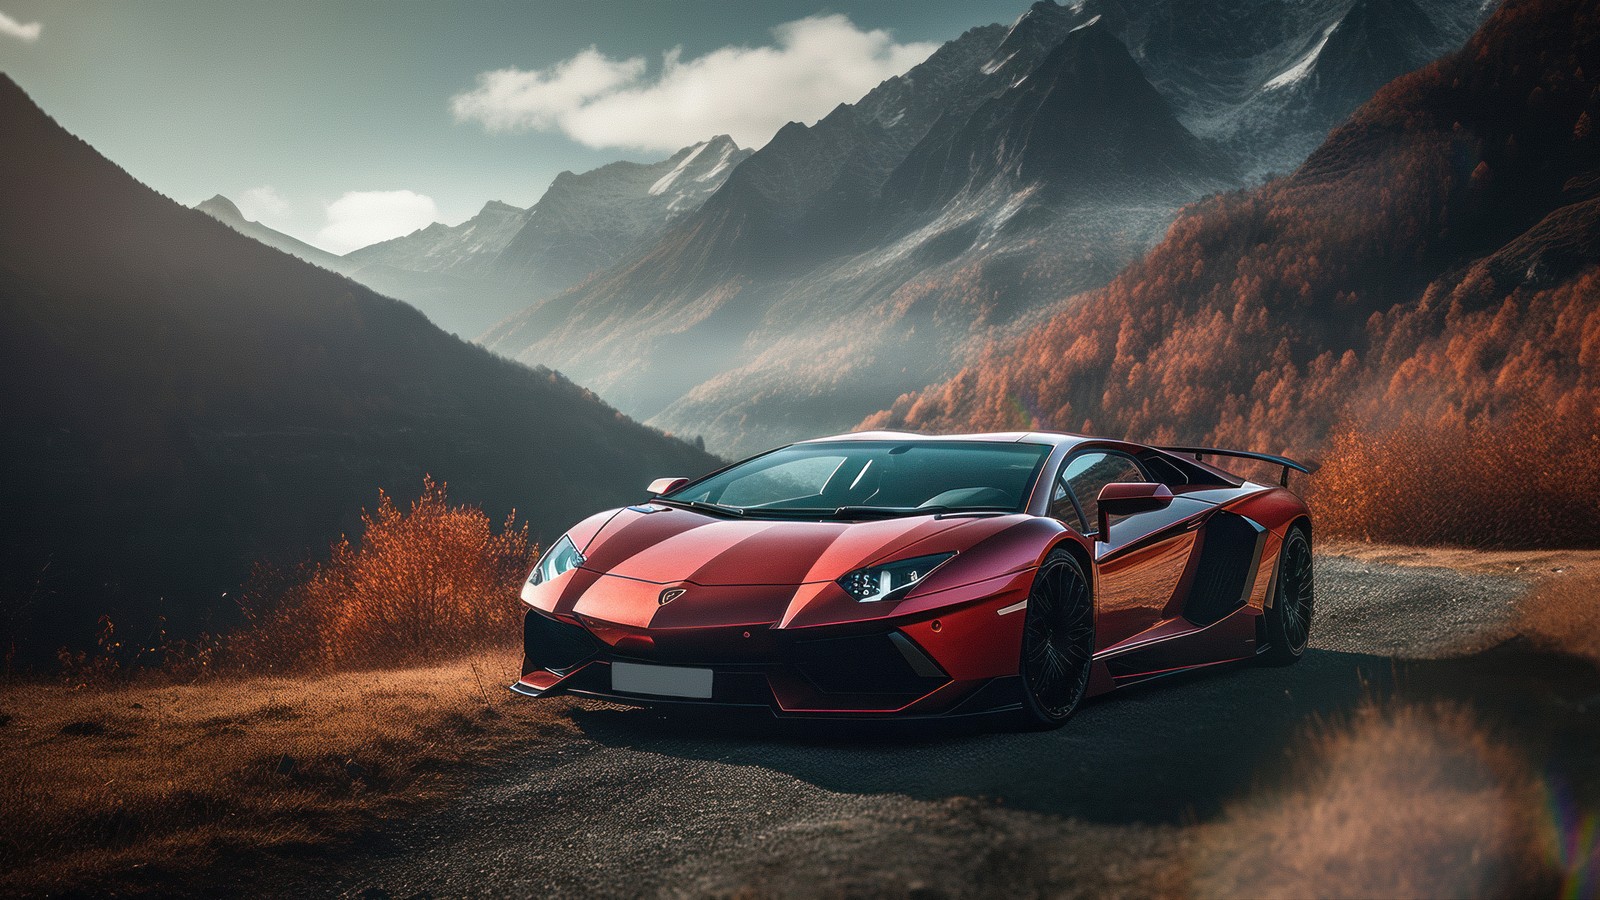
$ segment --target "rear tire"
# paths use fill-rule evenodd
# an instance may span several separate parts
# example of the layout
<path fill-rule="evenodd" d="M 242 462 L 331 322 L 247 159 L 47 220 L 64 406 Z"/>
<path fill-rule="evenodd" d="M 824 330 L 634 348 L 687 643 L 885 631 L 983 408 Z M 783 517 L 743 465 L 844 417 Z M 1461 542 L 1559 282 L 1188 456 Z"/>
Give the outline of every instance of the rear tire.
<path fill-rule="evenodd" d="M 1315 603 L 1314 563 L 1309 535 L 1301 526 L 1295 526 L 1288 532 L 1280 552 L 1272 602 L 1264 612 L 1262 625 L 1267 648 L 1259 653 L 1258 660 L 1267 665 L 1280 666 L 1292 664 L 1302 657 L 1308 643 Z"/>
<path fill-rule="evenodd" d="M 1059 728 L 1074 714 L 1085 695 L 1090 677 L 1094 647 L 1094 604 L 1089 582 L 1078 559 L 1066 550 L 1051 551 L 1036 573 L 1028 599 L 1019 666 L 1023 693 L 1022 725 L 1035 729 Z"/>

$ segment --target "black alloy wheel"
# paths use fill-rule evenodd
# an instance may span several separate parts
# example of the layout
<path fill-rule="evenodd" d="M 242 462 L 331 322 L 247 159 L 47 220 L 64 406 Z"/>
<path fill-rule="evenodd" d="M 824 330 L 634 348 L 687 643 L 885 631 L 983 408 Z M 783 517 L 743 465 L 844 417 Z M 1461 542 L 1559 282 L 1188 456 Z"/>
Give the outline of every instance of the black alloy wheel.
<path fill-rule="evenodd" d="M 1023 710 L 1025 723 L 1036 728 L 1057 728 L 1071 717 L 1087 692 L 1094 649 L 1094 607 L 1089 582 L 1077 557 L 1064 550 L 1055 550 L 1039 566 L 1028 598 L 1020 664 L 1023 687 Z"/>
<path fill-rule="evenodd" d="M 1315 603 L 1314 559 L 1309 538 L 1303 528 L 1296 526 L 1289 531 L 1280 552 L 1276 585 L 1271 604 L 1262 616 L 1267 647 L 1258 655 L 1262 661 L 1270 665 L 1287 665 L 1299 660 L 1308 644 Z"/>

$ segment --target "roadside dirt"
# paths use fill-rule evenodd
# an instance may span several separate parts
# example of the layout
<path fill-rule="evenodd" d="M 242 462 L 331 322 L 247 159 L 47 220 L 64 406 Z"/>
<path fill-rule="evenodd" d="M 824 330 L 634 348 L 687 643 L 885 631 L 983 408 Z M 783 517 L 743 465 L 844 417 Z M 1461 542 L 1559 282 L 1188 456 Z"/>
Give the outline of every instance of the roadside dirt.
<path fill-rule="evenodd" d="M 1592 761 L 1600 740 L 1600 674 L 1583 662 L 1533 651 L 1514 634 L 1518 600 L 1529 589 L 1531 570 L 1600 565 L 1600 554 L 1452 555 L 1457 552 L 1363 548 L 1319 559 L 1317 616 L 1312 649 L 1296 666 L 1280 669 L 1239 666 L 1137 687 L 1091 703 L 1062 731 L 1011 733 L 990 722 L 938 728 L 820 728 L 743 719 L 684 717 L 563 699 L 536 701 L 558 707 L 577 728 L 571 743 L 506 765 L 447 810 L 373 837 L 347 855 L 254 891 L 282 895 L 342 893 L 349 896 L 974 897 L 1003 896 L 1180 896 L 1195 893 L 1191 873 L 1204 866 L 1204 830 L 1239 799 L 1284 788 L 1310 732 L 1344 720 L 1365 703 L 1450 701 L 1508 736 L 1536 769 L 1558 779 L 1575 804 L 1593 809 L 1600 794 Z"/>

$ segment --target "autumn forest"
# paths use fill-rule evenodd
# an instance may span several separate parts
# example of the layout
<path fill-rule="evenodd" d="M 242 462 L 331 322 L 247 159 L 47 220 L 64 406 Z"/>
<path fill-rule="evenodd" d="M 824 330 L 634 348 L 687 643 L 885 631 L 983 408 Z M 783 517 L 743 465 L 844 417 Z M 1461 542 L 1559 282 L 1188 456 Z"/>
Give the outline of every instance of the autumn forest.
<path fill-rule="evenodd" d="M 1311 487 L 1331 527 L 1354 536 L 1496 545 L 1590 544 L 1600 529 L 1600 481 L 1591 465 L 1570 465 L 1600 452 L 1600 133 L 1600 12 L 1594 4 L 1538 1 L 1504 5 L 1462 51 L 1386 86 L 1289 178 L 1198 202 L 1180 217 L 1162 242 L 1103 289 L 1069 299 L 1067 309 L 1013 344 L 996 344 L 952 380 L 906 396 L 866 425 L 917 429 L 1041 427 L 1288 451 L 1322 459 L 1327 467 Z"/>

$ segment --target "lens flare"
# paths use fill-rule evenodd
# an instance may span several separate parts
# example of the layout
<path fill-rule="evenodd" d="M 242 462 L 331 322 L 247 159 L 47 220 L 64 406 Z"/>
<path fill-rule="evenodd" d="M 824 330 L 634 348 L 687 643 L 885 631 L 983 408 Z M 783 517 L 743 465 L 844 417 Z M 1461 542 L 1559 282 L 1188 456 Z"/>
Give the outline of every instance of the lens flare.
<path fill-rule="evenodd" d="M 1560 897 L 1572 900 L 1600 896 L 1600 882 L 1595 878 L 1600 869 L 1600 813 L 1581 809 L 1571 789 L 1560 776 L 1552 775 L 1546 779 L 1546 808 L 1556 841 L 1557 863 L 1564 876 Z"/>

